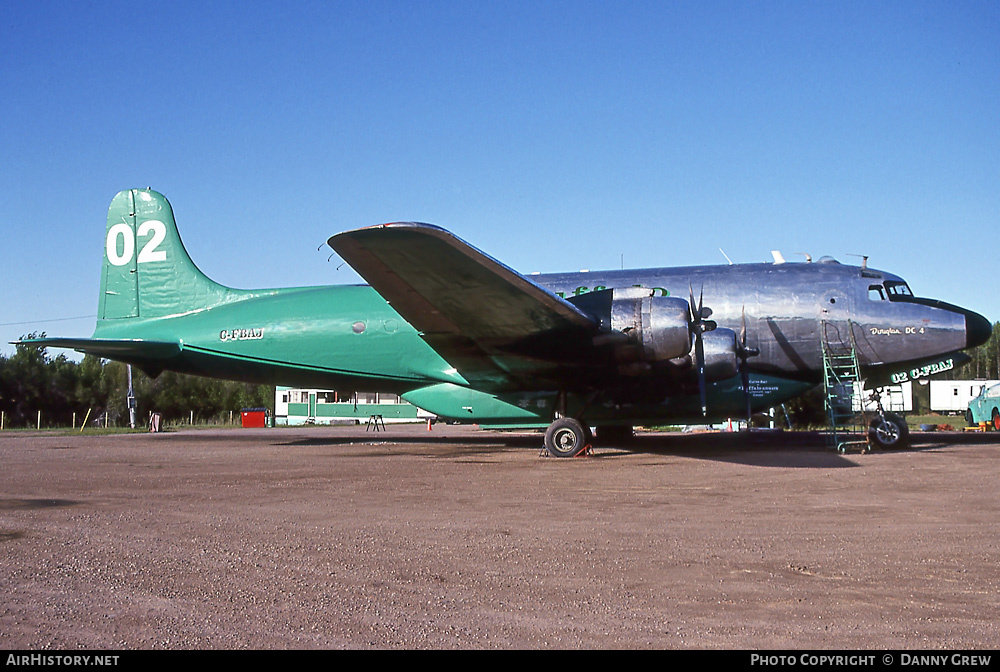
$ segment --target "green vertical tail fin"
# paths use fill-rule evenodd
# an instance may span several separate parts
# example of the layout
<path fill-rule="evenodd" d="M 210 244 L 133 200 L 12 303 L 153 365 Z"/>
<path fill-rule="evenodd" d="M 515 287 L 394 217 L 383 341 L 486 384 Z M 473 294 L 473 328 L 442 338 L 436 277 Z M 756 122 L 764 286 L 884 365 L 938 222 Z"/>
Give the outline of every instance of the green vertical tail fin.
<path fill-rule="evenodd" d="M 170 204 L 162 194 L 148 189 L 133 189 L 117 193 L 109 208 L 104 249 L 104 259 L 98 310 L 99 328 L 102 321 L 135 318 L 156 318 L 196 311 L 243 298 L 251 292 L 228 288 L 209 279 L 194 264 L 184 247 L 178 232 Z"/>

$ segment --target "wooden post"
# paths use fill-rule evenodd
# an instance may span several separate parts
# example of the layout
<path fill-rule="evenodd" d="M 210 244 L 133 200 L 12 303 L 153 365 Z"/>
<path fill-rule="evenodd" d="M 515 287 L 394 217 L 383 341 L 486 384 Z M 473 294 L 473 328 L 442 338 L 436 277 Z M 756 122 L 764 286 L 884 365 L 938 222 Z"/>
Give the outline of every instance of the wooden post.
<path fill-rule="evenodd" d="M 40 430 L 41 411 L 39 410 L 37 413 L 36 430 Z"/>
<path fill-rule="evenodd" d="M 72 429 L 75 429 L 76 412 L 74 411 L 72 415 Z"/>
<path fill-rule="evenodd" d="M 89 408 L 84 419 L 81 425 L 80 433 L 82 433 L 84 429 L 86 426 L 90 414 L 92 410 L 93 409 Z"/>

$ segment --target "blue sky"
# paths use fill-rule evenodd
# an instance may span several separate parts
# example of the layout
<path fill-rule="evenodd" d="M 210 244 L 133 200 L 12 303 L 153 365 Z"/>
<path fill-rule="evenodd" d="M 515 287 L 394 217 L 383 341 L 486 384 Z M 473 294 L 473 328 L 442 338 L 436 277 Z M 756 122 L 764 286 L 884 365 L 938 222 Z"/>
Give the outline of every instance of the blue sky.
<path fill-rule="evenodd" d="M 206 274 L 231 287 L 264 287 L 358 282 L 357 276 L 321 244 L 338 231 L 389 221 L 414 220 L 439 224 L 521 272 L 678 265 L 725 263 L 720 247 L 736 262 L 767 261 L 775 248 L 791 260 L 801 251 L 857 262 L 851 254 L 869 254 L 871 265 L 906 277 L 917 294 L 948 300 L 1000 321 L 996 247 L 1000 234 L 1000 2 L 610 2 L 433 2 L 28 2 L 4 0 L 0 6 L 0 333 L 4 343 L 30 331 L 84 337 L 93 332 L 106 212 L 119 189 L 151 186 L 170 198 L 187 249 Z"/>

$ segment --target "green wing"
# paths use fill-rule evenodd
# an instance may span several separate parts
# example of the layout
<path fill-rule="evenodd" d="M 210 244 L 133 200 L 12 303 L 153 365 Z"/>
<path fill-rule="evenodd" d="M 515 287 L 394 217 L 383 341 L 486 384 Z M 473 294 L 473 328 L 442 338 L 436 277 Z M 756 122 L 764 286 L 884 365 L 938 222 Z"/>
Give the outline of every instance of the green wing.
<path fill-rule="evenodd" d="M 393 223 L 341 233 L 330 238 L 328 244 L 383 296 L 401 316 L 417 329 L 428 344 L 459 371 L 473 386 L 497 389 L 508 387 L 533 387 L 565 378 L 570 364 L 582 346 L 588 348 L 599 322 L 582 310 L 437 226 L 415 223 Z"/>

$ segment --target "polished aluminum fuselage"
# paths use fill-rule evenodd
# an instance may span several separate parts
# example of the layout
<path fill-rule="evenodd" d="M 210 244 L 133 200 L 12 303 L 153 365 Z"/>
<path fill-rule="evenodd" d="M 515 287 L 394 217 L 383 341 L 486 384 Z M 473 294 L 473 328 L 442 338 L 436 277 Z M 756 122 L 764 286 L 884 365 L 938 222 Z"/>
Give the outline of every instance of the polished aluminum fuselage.
<path fill-rule="evenodd" d="M 822 341 L 834 347 L 855 347 L 860 364 L 867 369 L 932 357 L 967 347 L 967 318 L 971 313 L 947 304 L 909 300 L 889 300 L 884 283 L 906 285 L 902 279 L 890 273 L 831 262 L 810 263 L 758 264 L 588 272 L 532 276 L 533 281 L 566 298 L 604 289 L 641 286 L 665 296 L 702 298 L 716 324 L 738 332 L 745 320 L 748 347 L 760 349 L 760 355 L 749 360 L 752 371 L 797 379 L 817 379 L 822 369 Z"/>

